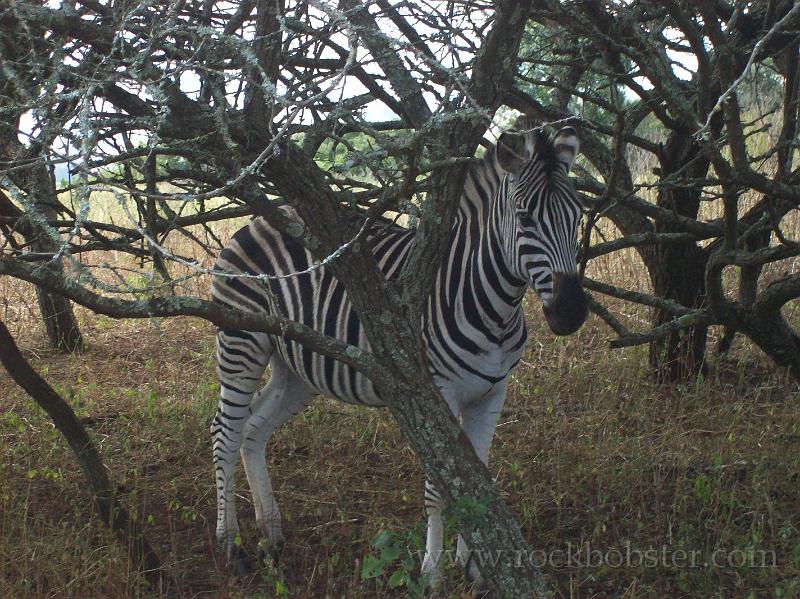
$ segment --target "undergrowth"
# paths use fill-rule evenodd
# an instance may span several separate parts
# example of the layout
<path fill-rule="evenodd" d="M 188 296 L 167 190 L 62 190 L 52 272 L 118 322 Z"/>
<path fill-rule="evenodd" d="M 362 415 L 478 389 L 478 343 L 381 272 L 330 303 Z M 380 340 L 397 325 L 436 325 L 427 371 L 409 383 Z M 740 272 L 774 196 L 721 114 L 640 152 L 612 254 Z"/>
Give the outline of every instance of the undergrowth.
<path fill-rule="evenodd" d="M 689 384 L 662 387 L 651 382 L 645 347 L 609 351 L 610 330 L 594 317 L 574 336 L 554 339 L 543 324 L 536 301 L 527 306 L 530 337 L 527 352 L 511 379 L 508 399 L 497 429 L 489 468 L 534 551 L 518 557 L 520 565 L 540 564 L 555 597 L 783 598 L 800 596 L 800 398 L 798 387 L 742 338 L 723 359 L 712 352 L 720 331 L 710 329 L 710 374 Z M 67 356 L 47 351 L 31 285 L 0 277 L 0 313 L 35 368 L 70 402 L 98 445 L 123 501 L 140 521 L 172 577 L 171 595 L 181 597 L 328 597 L 373 598 L 414 596 L 420 592 L 419 570 L 424 546 L 423 474 L 388 412 L 320 400 L 277 431 L 268 447 L 270 469 L 284 520 L 286 543 L 280 563 L 238 580 L 230 578 L 214 540 L 215 506 L 209 427 L 218 396 L 213 357 L 213 326 L 195 319 L 116 321 L 76 309 L 88 349 L 80 355 Z M 64 441 L 4 371 L 0 376 L 0 597 L 157 597 L 92 510 L 81 474 Z M 590 275 L 641 291 L 649 291 L 633 250 L 592 261 Z M 455 563 L 455 532 L 448 526 L 441 597 L 461 597 L 470 588 Z M 255 556 L 258 536 L 242 471 L 236 480 L 243 547 Z M 610 309 L 632 329 L 643 330 L 650 320 L 647 311 L 607 302 Z M 180 293 L 207 294 L 208 280 L 198 277 L 181 282 Z M 784 312 L 797 325 L 800 302 L 792 302 Z"/>
<path fill-rule="evenodd" d="M 741 341 L 730 357 L 713 362 L 708 377 L 682 386 L 657 386 L 649 381 L 645 349 L 607 351 L 608 332 L 593 318 L 575 337 L 554 339 L 540 326 L 531 307 L 531 346 L 513 377 L 493 448 L 491 471 L 535 552 L 518 559 L 541 564 L 556 597 L 800 597 L 800 491 L 800 396 L 792 382 Z M 395 597 L 417 595 L 424 538 L 423 475 L 387 412 L 321 400 L 278 431 L 268 447 L 270 466 L 283 515 L 287 543 L 278 568 L 261 568 L 243 581 L 229 578 L 213 538 L 215 507 L 208 426 L 216 404 L 212 327 L 197 320 L 117 322 L 79 312 L 88 348 L 82 355 L 66 356 L 46 351 L 44 339 L 32 322 L 10 322 L 31 363 L 70 401 L 100 448 L 121 496 L 143 525 L 174 579 L 173 594 L 183 597 Z M 124 547 L 118 546 L 92 511 L 77 464 L 44 414 L 2 372 L 0 418 L 0 597 L 158 597 L 134 571 Z M 258 538 L 242 472 L 237 480 L 243 544 L 254 555 Z M 454 563 L 455 539 L 450 529 L 446 548 L 448 569 L 439 596 L 458 597 L 470 587 Z"/>

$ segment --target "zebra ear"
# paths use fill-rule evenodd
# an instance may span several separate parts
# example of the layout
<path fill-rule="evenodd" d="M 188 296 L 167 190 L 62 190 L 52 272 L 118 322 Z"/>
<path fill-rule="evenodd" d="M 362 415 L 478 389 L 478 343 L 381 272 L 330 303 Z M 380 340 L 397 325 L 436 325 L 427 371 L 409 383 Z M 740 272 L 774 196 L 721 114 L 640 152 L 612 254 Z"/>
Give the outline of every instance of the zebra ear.
<path fill-rule="evenodd" d="M 510 132 L 503 132 L 498 140 L 496 147 L 496 154 L 498 163 L 502 169 L 513 174 L 518 174 L 525 163 L 525 138 L 521 135 Z"/>
<path fill-rule="evenodd" d="M 579 150 L 579 140 L 576 132 L 574 128 L 567 126 L 558 131 L 553 140 L 553 144 L 556 154 L 560 160 L 566 164 L 568 171 L 573 164 Z"/>

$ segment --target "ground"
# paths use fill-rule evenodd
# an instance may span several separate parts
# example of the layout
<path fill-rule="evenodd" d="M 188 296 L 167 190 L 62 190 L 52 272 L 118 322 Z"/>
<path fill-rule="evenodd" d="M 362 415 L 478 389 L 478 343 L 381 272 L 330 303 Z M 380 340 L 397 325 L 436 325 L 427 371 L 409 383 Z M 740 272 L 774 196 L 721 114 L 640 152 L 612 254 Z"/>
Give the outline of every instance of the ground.
<path fill-rule="evenodd" d="M 519 559 L 540 562 L 556 597 L 800 597 L 800 394 L 796 385 L 741 339 L 728 358 L 713 359 L 707 378 L 685 386 L 657 386 L 649 380 L 645 348 L 609 350 L 610 331 L 594 318 L 574 337 L 554 339 L 541 324 L 537 306 L 528 308 L 532 342 L 514 375 L 493 448 L 491 471 L 535 552 Z M 48 351 L 32 304 L 7 295 L 3 316 L 32 364 L 75 408 L 100 448 L 124 501 L 141 521 L 173 577 L 173 594 L 182 597 L 381 597 L 410 595 L 419 566 L 423 527 L 422 472 L 387 411 L 352 407 L 322 399 L 281 429 L 269 445 L 269 462 L 284 517 L 286 544 L 279 569 L 261 568 L 245 580 L 229 578 L 214 540 L 215 513 L 209 426 L 216 402 L 212 326 L 197 320 L 115 321 L 77 310 L 88 346 L 84 353 L 70 357 Z M 0 597 L 158 597 L 132 569 L 125 552 L 92 512 L 77 463 L 47 419 L 6 375 L 0 377 Z M 238 494 L 243 546 L 255 553 L 256 536 L 249 494 L 240 471 Z M 450 568 L 439 597 L 459 597 L 469 589 L 457 569 Z M 21 284 L 16 292 L 30 298 L 30 290 Z"/>

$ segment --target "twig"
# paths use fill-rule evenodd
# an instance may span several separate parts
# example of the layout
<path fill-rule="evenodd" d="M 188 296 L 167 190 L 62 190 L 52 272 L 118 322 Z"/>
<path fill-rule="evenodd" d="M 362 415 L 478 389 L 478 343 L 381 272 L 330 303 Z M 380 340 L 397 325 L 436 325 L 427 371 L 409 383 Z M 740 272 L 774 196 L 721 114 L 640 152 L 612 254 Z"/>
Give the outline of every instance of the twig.
<path fill-rule="evenodd" d="M 695 137 L 699 139 L 707 139 L 713 117 L 715 113 L 721 111 L 724 103 L 735 91 L 748 75 L 762 48 L 766 43 L 771 38 L 800 13 L 800 3 L 795 2 L 791 10 L 781 19 L 756 43 L 744 68 L 740 75 L 720 96 L 708 115 L 705 124 L 694 133 Z"/>

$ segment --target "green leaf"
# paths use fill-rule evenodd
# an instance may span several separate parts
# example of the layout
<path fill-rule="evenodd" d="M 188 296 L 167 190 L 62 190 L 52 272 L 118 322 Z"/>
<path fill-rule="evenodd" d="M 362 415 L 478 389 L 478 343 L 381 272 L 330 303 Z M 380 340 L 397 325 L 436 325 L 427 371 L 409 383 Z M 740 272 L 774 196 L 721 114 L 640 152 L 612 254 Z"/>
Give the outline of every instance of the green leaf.
<path fill-rule="evenodd" d="M 409 577 L 407 572 L 403 569 L 399 569 L 393 573 L 389 579 L 388 584 L 389 588 L 393 589 L 398 587 L 406 583 Z"/>
<path fill-rule="evenodd" d="M 371 545 L 377 549 L 381 549 L 389 544 L 393 541 L 394 535 L 392 531 L 385 529 L 381 529 L 375 536 L 371 541 Z"/>
<path fill-rule="evenodd" d="M 361 571 L 361 579 L 364 580 L 375 578 L 383 574 L 383 563 L 377 558 L 371 555 L 367 555 L 364 559 Z"/>
<path fill-rule="evenodd" d="M 385 546 L 381 551 L 380 559 L 385 565 L 394 561 L 400 556 L 402 548 L 397 544 Z"/>

